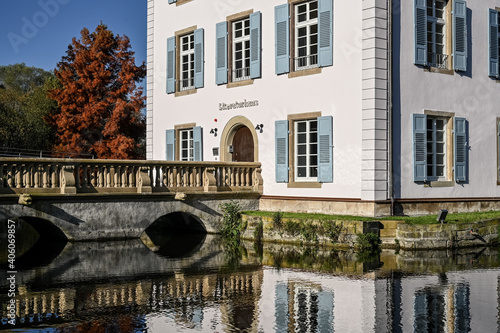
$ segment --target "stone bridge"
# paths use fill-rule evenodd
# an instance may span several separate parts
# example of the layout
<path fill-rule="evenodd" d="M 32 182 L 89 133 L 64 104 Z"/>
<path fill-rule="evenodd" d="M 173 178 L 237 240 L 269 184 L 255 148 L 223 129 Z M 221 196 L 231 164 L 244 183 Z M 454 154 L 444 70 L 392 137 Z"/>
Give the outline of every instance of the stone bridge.
<path fill-rule="evenodd" d="M 154 224 L 169 224 L 175 228 L 200 230 L 210 233 L 219 231 L 222 215 L 221 204 L 236 200 L 244 210 L 257 210 L 263 184 L 260 163 L 229 162 L 214 162 L 142 161 L 24 158 L 0 158 L 0 222 L 5 225 L 7 220 L 20 218 L 36 230 L 41 237 L 56 236 L 70 240 L 90 240 L 140 237 L 147 228 Z"/>

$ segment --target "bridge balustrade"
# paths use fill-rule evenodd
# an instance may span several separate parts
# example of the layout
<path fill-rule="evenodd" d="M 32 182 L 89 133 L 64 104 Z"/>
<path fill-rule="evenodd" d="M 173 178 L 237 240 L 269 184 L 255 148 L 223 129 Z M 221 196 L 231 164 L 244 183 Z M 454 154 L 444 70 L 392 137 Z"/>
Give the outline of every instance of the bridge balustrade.
<path fill-rule="evenodd" d="M 8 158 L 0 158 L 0 194 L 17 194 L 21 193 L 40 194 L 129 193 L 193 192 L 251 191 L 261 194 L 263 183 L 260 163 L 234 162 L 192 162 L 170 161 L 108 160 L 80 159 Z"/>

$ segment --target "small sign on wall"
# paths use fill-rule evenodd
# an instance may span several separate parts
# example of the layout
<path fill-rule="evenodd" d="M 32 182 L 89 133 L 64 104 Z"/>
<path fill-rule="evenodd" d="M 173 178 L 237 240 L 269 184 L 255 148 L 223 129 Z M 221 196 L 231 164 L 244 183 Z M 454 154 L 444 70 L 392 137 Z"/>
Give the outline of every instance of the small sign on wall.
<path fill-rule="evenodd" d="M 245 100 L 241 102 L 227 103 L 219 103 L 219 111 L 221 111 L 237 109 L 260 106 L 259 105 L 259 101 L 257 100 L 249 101 Z"/>

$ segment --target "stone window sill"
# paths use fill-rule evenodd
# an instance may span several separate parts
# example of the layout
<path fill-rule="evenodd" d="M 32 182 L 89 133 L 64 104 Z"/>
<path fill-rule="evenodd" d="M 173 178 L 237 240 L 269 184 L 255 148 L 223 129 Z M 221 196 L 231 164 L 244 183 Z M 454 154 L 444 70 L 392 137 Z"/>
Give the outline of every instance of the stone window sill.
<path fill-rule="evenodd" d="M 198 91 L 197 90 L 195 87 L 195 89 L 191 89 L 183 91 L 180 91 L 175 93 L 175 97 L 177 97 L 189 95 L 194 94 Z"/>
<path fill-rule="evenodd" d="M 316 182 L 292 182 L 294 181 L 290 182 L 287 185 L 288 188 L 322 188 L 322 183 Z"/>
<path fill-rule="evenodd" d="M 424 187 L 453 187 L 455 186 L 455 182 L 453 181 L 431 181 L 426 183 L 425 183 Z"/>
<path fill-rule="evenodd" d="M 318 74 L 322 72 L 322 68 L 321 67 L 318 67 L 314 68 L 291 72 L 288 74 L 288 78 L 292 78 L 306 76 L 311 75 Z"/>
<path fill-rule="evenodd" d="M 237 87 L 249 85 L 253 84 L 254 79 L 247 79 L 249 80 L 245 80 L 233 82 L 228 83 L 226 87 L 228 88 L 232 88 Z"/>

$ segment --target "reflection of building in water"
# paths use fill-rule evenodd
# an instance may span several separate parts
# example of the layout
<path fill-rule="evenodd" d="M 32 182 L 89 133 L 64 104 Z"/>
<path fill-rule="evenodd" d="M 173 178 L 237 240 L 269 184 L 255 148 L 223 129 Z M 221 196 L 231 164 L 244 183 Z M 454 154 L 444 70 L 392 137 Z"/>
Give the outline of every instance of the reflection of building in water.
<path fill-rule="evenodd" d="M 333 328 L 333 317 L 334 297 L 332 292 L 322 290 L 322 285 L 305 281 L 294 281 L 286 283 L 278 283 L 276 286 L 276 332 L 332 332 Z"/>

